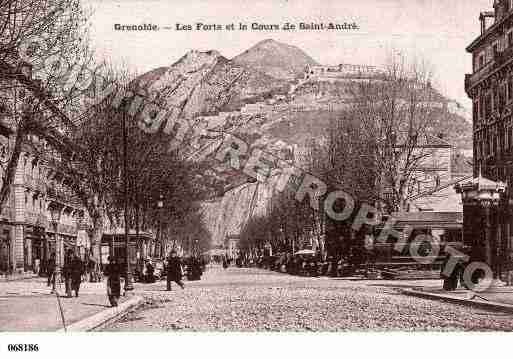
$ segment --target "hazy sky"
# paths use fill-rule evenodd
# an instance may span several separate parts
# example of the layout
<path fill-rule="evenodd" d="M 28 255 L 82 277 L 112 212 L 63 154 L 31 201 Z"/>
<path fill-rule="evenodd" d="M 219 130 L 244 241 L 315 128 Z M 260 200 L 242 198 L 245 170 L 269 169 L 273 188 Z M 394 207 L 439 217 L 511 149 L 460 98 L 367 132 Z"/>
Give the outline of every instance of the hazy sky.
<path fill-rule="evenodd" d="M 479 33 L 478 12 L 491 9 L 493 0 L 256 0 L 249 1 L 243 0 L 162 0 L 156 1 L 124 0 L 120 1 L 104 0 L 85 0 L 93 8 L 92 27 L 92 41 L 100 57 L 105 57 L 117 64 L 123 64 L 140 73 L 162 66 L 169 66 L 190 49 L 207 50 L 216 49 L 229 59 L 261 40 L 268 38 L 298 46 L 322 64 L 350 63 L 380 66 L 392 51 L 400 51 L 410 57 L 420 57 L 427 60 L 435 69 L 437 76 L 436 86 L 444 93 L 468 106 L 469 102 L 464 91 L 464 74 L 471 72 L 471 57 L 464 49 Z M 167 25 L 174 28 L 176 23 L 189 24 L 200 22 L 224 25 L 239 22 L 248 23 L 275 24 L 307 22 L 335 22 L 342 23 L 355 21 L 361 29 L 354 31 L 188 31 L 164 30 Z M 161 31 L 139 32 L 114 31 L 115 23 L 126 24 L 136 24 L 151 23 L 159 26 Z"/>

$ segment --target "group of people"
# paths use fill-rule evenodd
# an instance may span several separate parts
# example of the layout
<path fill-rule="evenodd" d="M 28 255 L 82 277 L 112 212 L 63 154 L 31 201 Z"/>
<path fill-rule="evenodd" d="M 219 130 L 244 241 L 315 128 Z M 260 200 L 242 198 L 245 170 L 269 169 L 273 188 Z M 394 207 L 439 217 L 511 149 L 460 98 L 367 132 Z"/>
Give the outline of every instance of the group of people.
<path fill-rule="evenodd" d="M 65 293 L 66 297 L 72 297 L 73 292 L 75 292 L 75 296 L 78 297 L 82 278 L 85 272 L 85 267 L 84 263 L 77 254 L 74 253 L 73 250 L 69 250 L 65 256 L 64 262 L 61 273 L 65 284 Z M 57 268 L 56 257 L 55 253 L 51 253 L 47 266 L 47 272 L 48 276 L 47 285 L 52 287 L 52 293 L 55 292 Z"/>
<path fill-rule="evenodd" d="M 73 293 L 78 297 L 83 276 L 86 272 L 86 265 L 73 250 L 69 250 L 65 256 L 61 274 L 65 285 L 65 297 L 72 297 Z M 112 306 L 117 306 L 121 293 L 121 279 L 123 276 L 123 270 L 122 266 L 115 257 L 109 256 L 108 263 L 105 267 L 103 273 L 107 278 L 107 293 L 109 301 Z M 167 259 L 165 268 L 166 272 L 167 292 L 172 290 L 171 282 L 174 282 L 184 290 L 185 286 L 182 280 L 183 274 L 183 265 L 182 260 L 178 257 L 177 252 L 173 250 Z M 52 253 L 48 261 L 47 268 L 47 272 L 48 276 L 47 285 L 52 287 L 52 294 L 56 291 L 57 262 L 55 253 Z M 194 277 L 196 278 L 198 273 L 194 265 Z"/>

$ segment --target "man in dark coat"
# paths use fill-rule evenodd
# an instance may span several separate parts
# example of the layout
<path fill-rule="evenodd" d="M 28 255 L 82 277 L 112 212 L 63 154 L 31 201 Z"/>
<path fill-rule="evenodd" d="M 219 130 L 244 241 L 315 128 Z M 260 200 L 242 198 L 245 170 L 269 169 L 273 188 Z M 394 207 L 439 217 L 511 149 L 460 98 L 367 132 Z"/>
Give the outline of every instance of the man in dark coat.
<path fill-rule="evenodd" d="M 167 264 L 167 291 L 171 291 L 171 282 L 173 281 L 179 285 L 184 290 L 184 285 L 182 281 L 182 263 L 180 259 L 177 255 L 176 251 L 172 250 L 168 259 Z"/>
<path fill-rule="evenodd" d="M 84 273 L 84 265 L 80 258 L 76 255 L 75 255 L 71 262 L 71 290 L 75 291 L 75 296 L 78 297 L 82 276 Z"/>
<path fill-rule="evenodd" d="M 89 281 L 92 282 L 97 282 L 98 280 L 98 275 L 97 270 L 96 272 L 97 267 L 96 263 L 94 259 L 90 257 L 87 263 L 87 272 L 89 275 Z"/>
<path fill-rule="evenodd" d="M 71 290 L 72 268 L 71 266 L 73 258 L 73 253 L 72 251 L 68 251 L 64 260 L 64 264 L 62 268 L 62 275 L 64 279 L 65 283 L 65 289 L 66 297 L 72 297 Z"/>
<path fill-rule="evenodd" d="M 115 258 L 108 256 L 109 263 L 106 267 L 104 273 L 107 277 L 107 292 L 109 300 L 111 306 L 116 307 L 121 294 L 121 279 L 120 281 L 121 273 L 121 269 Z"/>
<path fill-rule="evenodd" d="M 146 264 L 146 281 L 149 283 L 155 283 L 155 277 L 154 272 L 155 274 L 155 269 L 151 261 L 148 261 Z"/>
<path fill-rule="evenodd" d="M 448 264 L 451 260 L 451 254 L 447 253 L 442 265 L 441 270 L 441 278 L 444 280 L 443 285 L 443 289 L 447 291 L 452 291 L 457 290 L 461 271 L 463 267 L 461 261 L 462 260 L 458 260 L 453 268 L 448 267 Z M 446 273 L 445 271 L 451 269 L 453 270 L 449 273 Z"/>
<path fill-rule="evenodd" d="M 48 277 L 47 286 L 48 286 L 52 285 L 52 294 L 55 289 L 55 281 L 56 261 L 56 257 L 55 253 L 51 253 L 50 258 L 48 261 L 47 266 L 47 273 Z"/>

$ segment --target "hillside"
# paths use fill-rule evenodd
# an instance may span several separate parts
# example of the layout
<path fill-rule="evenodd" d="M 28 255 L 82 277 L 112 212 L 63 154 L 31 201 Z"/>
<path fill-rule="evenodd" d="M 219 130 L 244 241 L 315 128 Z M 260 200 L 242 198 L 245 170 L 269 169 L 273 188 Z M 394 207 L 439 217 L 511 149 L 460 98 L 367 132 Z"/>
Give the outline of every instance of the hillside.
<path fill-rule="evenodd" d="M 267 39 L 258 43 L 231 60 L 236 64 L 250 67 L 271 77 L 284 80 L 292 80 L 302 76 L 307 65 L 317 65 L 317 62 L 302 50 L 300 48 L 279 42 L 271 39 Z"/>

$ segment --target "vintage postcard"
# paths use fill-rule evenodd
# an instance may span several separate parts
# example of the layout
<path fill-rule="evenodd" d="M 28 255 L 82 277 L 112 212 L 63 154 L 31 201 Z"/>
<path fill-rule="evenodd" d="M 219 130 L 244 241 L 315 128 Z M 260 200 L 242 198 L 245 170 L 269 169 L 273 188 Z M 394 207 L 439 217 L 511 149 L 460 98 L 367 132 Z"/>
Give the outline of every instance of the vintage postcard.
<path fill-rule="evenodd" d="M 100 332 L 96 338 L 118 332 L 390 332 L 512 331 L 513 300 L 513 0 L 315 0 L 187 0 L 0 0 L 0 331 L 8 333 Z M 18 341 L 12 338 L 0 349 L 10 354 L 41 351 L 43 343 L 37 339 Z"/>

